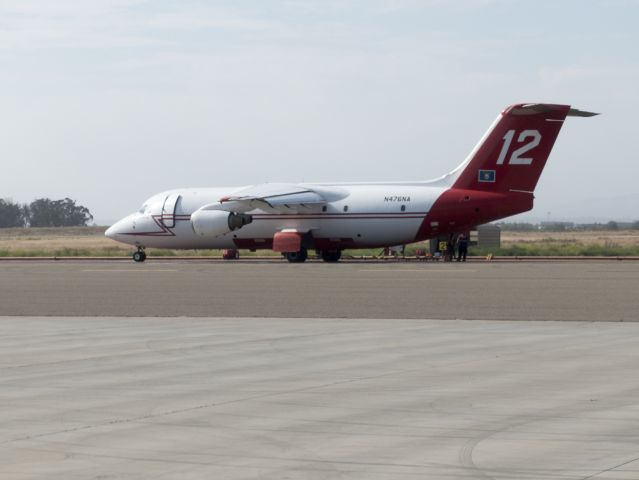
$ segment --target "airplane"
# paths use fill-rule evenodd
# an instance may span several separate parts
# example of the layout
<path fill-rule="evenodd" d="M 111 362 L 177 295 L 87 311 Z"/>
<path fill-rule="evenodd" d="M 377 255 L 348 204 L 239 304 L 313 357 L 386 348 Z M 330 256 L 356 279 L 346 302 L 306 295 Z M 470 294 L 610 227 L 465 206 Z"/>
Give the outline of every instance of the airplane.
<path fill-rule="evenodd" d="M 307 259 L 309 250 L 315 250 L 325 262 L 338 262 L 343 249 L 378 248 L 411 243 L 467 231 L 479 225 L 531 210 L 533 206 L 534 191 L 558 134 L 566 117 L 590 117 L 598 114 L 575 109 L 568 105 L 536 103 L 510 105 L 502 111 L 463 163 L 450 173 L 429 181 L 346 183 L 267 183 L 244 187 L 190 188 L 166 191 L 150 197 L 138 211 L 122 219 L 106 230 L 106 237 L 138 247 L 132 259 L 139 263 L 146 259 L 145 247 L 175 249 L 271 249 L 284 255 L 289 262 L 300 263 Z"/>

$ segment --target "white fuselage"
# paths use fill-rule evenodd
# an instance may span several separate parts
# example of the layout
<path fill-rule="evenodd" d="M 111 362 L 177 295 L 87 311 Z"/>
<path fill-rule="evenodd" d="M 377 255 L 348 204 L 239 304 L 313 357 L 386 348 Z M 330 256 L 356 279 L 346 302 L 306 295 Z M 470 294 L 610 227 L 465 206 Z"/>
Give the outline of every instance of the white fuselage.
<path fill-rule="evenodd" d="M 216 237 L 198 236 L 191 225 L 190 216 L 204 205 L 211 204 L 236 191 L 238 187 L 171 190 L 151 197 L 139 211 L 120 220 L 107 231 L 107 236 L 116 240 L 138 246 L 159 248 L 194 249 L 270 248 L 270 243 L 276 233 L 285 230 L 294 230 L 303 234 L 310 233 L 314 238 L 345 247 L 362 248 L 404 244 L 413 242 L 427 214 L 437 199 L 449 187 L 438 182 L 423 183 L 306 185 L 315 189 L 332 189 L 338 192 L 326 205 L 297 206 L 286 213 L 266 207 L 246 212 L 252 216 L 253 222 L 238 229 Z M 174 208 L 174 217 L 171 222 L 163 222 L 163 205 L 170 195 L 180 195 Z"/>
<path fill-rule="evenodd" d="M 451 172 L 435 180 L 422 182 L 307 184 L 271 183 L 240 187 L 171 190 L 151 197 L 138 212 L 128 216 L 105 231 L 107 237 L 139 247 L 133 260 L 144 261 L 144 247 L 187 249 L 269 249 L 286 254 L 289 261 L 305 261 L 308 249 L 316 249 L 325 261 L 337 261 L 344 248 L 380 247 L 405 244 L 430 238 L 446 237 L 448 241 L 478 225 L 533 209 L 534 190 L 565 118 L 569 116 L 589 117 L 597 114 L 557 104 L 527 103 L 508 106 L 498 116 L 464 162 Z"/>

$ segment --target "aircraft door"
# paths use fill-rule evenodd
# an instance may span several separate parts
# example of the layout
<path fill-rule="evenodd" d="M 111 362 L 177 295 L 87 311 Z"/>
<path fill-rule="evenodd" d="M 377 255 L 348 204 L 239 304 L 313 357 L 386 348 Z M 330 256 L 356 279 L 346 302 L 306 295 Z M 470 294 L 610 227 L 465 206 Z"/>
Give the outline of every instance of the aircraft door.
<path fill-rule="evenodd" d="M 165 227 L 172 228 L 175 226 L 175 212 L 180 195 L 178 194 L 171 194 L 167 196 L 164 202 L 162 210 L 162 215 L 161 220 Z"/>

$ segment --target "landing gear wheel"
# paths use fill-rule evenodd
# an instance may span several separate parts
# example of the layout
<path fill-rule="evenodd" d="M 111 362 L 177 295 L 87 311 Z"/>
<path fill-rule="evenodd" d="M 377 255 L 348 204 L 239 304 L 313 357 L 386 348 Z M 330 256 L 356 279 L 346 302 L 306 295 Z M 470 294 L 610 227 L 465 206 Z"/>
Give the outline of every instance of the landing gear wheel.
<path fill-rule="evenodd" d="M 338 250 L 326 250 L 321 252 L 321 256 L 323 261 L 326 262 L 334 263 L 339 261 L 341 257 L 341 250 L 337 249 Z"/>
<path fill-rule="evenodd" d="M 307 250 L 306 248 L 302 247 L 300 251 L 296 252 L 289 252 L 285 253 L 286 259 L 291 263 L 302 263 L 306 261 L 308 255 Z"/>
<path fill-rule="evenodd" d="M 132 257 L 135 262 L 144 262 L 146 259 L 146 253 L 142 250 L 138 250 L 138 251 L 134 253 Z"/>

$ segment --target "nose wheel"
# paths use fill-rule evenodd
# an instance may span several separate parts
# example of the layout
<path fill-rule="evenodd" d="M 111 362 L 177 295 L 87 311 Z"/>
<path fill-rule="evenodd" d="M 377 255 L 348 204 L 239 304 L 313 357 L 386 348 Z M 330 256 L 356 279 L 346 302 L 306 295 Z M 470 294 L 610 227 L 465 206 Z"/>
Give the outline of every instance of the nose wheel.
<path fill-rule="evenodd" d="M 132 257 L 135 262 L 144 262 L 146 259 L 146 254 L 143 249 L 140 249 L 134 253 Z"/>

